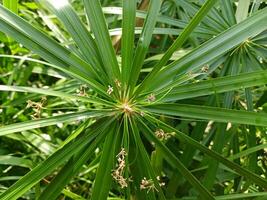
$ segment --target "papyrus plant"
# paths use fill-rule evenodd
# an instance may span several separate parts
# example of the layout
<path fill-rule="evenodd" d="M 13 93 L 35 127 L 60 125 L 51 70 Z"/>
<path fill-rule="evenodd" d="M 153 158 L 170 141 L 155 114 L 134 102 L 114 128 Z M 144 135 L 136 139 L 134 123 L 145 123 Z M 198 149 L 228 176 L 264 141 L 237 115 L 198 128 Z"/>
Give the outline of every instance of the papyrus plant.
<path fill-rule="evenodd" d="M 190 199 L 216 199 L 216 196 L 237 193 L 237 195 L 223 196 L 219 199 L 244 198 L 248 195 L 263 196 L 267 194 L 263 192 L 267 188 L 266 171 L 255 169 L 256 162 L 252 163 L 253 158 L 257 159 L 255 152 L 265 147 L 256 149 L 256 137 L 263 137 L 267 120 L 267 115 L 253 106 L 258 97 L 253 90 L 261 91 L 267 82 L 266 61 L 266 44 L 267 12 L 266 8 L 259 9 L 257 0 L 252 3 L 241 0 L 235 4 L 230 0 L 221 1 L 213 0 L 199 1 L 195 4 L 183 0 L 169 1 L 183 13 L 182 20 L 177 20 L 161 15 L 161 7 L 165 1 L 151 0 L 147 12 L 137 11 L 137 0 L 121 0 L 122 9 L 117 8 L 118 14 L 108 8 L 102 9 L 100 0 L 84 0 L 83 4 L 88 24 L 83 22 L 67 0 L 38 0 L 39 9 L 47 9 L 59 19 L 72 39 L 71 44 L 61 43 L 35 27 L 3 6 L 0 6 L 0 30 L 45 60 L 50 67 L 63 73 L 68 80 L 75 80 L 80 86 L 79 93 L 51 87 L 51 89 L 9 85 L 1 85 L 0 90 L 38 94 L 49 99 L 61 99 L 83 109 L 76 112 L 69 112 L 54 116 L 42 117 L 44 102 L 28 99 L 28 107 L 34 110 L 33 120 L 20 122 L 0 127 L 0 136 L 4 137 L 10 134 L 26 132 L 31 130 L 63 123 L 79 122 L 78 128 L 51 154 L 0 195 L 0 200 L 11 200 L 20 198 L 31 190 L 38 199 L 49 200 L 55 199 L 61 194 L 77 200 L 83 197 L 74 194 L 66 187 L 84 166 L 93 162 L 98 164 L 95 178 L 88 192 L 91 200 L 103 200 L 109 197 L 120 197 L 124 199 L 163 199 L 184 197 Z M 151 69 L 146 67 L 147 62 L 146 58 L 151 57 L 150 44 L 154 33 L 170 34 L 170 29 L 158 28 L 161 24 L 181 28 L 177 30 L 178 36 L 162 55 L 155 59 Z M 121 32 L 121 49 L 115 53 L 110 35 L 113 31 L 108 28 L 103 11 L 122 15 Z M 178 59 L 171 57 L 180 49 L 187 49 L 186 45 L 191 36 L 200 42 Z M 136 16 L 145 18 L 140 35 L 137 35 L 139 29 L 135 26 Z M 230 184 L 234 184 L 231 190 L 217 190 L 218 187 L 223 188 Z M 247 151 L 235 152 L 241 144 L 245 145 Z M 244 194 L 247 190 L 251 185 L 256 193 Z M 236 133 L 243 134 L 249 133 L 244 143 L 244 136 L 238 137 Z M 243 156 L 247 156 L 249 161 L 245 162 L 238 159 Z M 35 185 L 39 185 L 40 190 L 32 190 Z M 227 174 L 230 178 L 223 179 L 222 174 Z M 248 6 L 253 7 L 248 17 Z M 100 155 L 95 158 L 96 148 Z"/>

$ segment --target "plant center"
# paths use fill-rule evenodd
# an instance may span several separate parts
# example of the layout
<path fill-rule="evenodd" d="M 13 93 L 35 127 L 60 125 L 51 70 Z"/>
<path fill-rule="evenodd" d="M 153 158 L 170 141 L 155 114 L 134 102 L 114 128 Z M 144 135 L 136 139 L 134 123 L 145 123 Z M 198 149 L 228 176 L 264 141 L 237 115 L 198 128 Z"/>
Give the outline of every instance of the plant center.
<path fill-rule="evenodd" d="M 132 105 L 130 105 L 127 101 L 123 103 L 122 102 L 121 108 L 122 108 L 124 113 L 128 115 L 129 115 L 134 112 Z"/>

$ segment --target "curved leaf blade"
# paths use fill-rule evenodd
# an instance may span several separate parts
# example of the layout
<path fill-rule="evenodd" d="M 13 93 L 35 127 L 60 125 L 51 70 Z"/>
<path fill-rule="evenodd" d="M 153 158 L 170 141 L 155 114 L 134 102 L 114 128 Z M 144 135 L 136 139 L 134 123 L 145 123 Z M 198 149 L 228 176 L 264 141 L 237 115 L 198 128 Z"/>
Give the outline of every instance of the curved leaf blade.
<path fill-rule="evenodd" d="M 35 88 L 32 87 L 16 86 L 0 85 L 0 91 L 12 91 L 16 92 L 33 93 L 45 95 L 58 97 L 74 101 L 79 101 L 83 102 L 99 104 L 104 105 L 110 105 L 111 103 L 107 101 L 100 99 L 96 97 L 85 97 L 71 94 L 65 93 L 67 92 L 62 92 L 49 89 Z"/>
<path fill-rule="evenodd" d="M 48 61 L 52 63 L 54 67 L 84 82 L 89 84 L 103 95 L 109 98 L 109 95 L 106 94 L 104 87 L 100 84 L 94 79 L 97 75 L 94 69 L 90 65 L 70 51 L 60 45 L 41 31 L 35 28 L 23 19 L 6 9 L 0 4 L 0 30 L 9 35 Z"/>
<path fill-rule="evenodd" d="M 195 105 L 181 104 L 160 104 L 144 107 L 143 109 L 150 112 L 155 113 L 168 115 L 175 116 L 187 117 L 195 119 L 201 119 L 229 123 L 227 122 L 235 123 L 251 125 L 262 126 L 267 126 L 267 114 L 263 113 L 259 113 L 239 110 L 226 109 L 222 108 Z"/>
<path fill-rule="evenodd" d="M 134 44 L 135 30 L 136 4 L 136 0 L 130 0 L 132 1 L 127 0 L 123 0 L 123 10 L 122 31 L 122 46 L 121 50 L 122 66 L 121 68 L 122 72 L 122 80 L 125 85 L 126 83 L 127 85 L 130 74 L 134 51 Z"/>
<path fill-rule="evenodd" d="M 148 116 L 146 116 L 148 120 L 156 123 L 162 128 L 163 128 L 167 131 L 174 132 L 176 137 L 183 142 L 187 143 L 193 147 L 194 147 L 204 153 L 233 170 L 237 173 L 243 176 L 257 184 L 263 188 L 267 188 L 267 180 L 258 175 L 254 173 L 253 173 L 246 169 L 231 161 L 226 158 L 225 158 L 218 153 L 209 149 L 209 148 L 200 143 L 189 136 L 183 133 L 163 122 L 153 117 L 146 115 Z"/>
<path fill-rule="evenodd" d="M 265 30 L 267 25 L 267 8 L 264 8 L 253 15 L 244 20 L 240 23 L 233 26 L 219 35 L 196 48 L 180 59 L 166 66 L 163 70 L 159 71 L 152 81 L 150 81 L 148 90 L 154 90 L 157 88 L 161 88 L 169 84 L 174 80 L 178 78 L 182 75 L 190 72 L 199 70 L 206 64 L 213 60 L 218 58 L 226 53 L 233 48 L 250 38 L 255 36 Z"/>
<path fill-rule="evenodd" d="M 215 199 L 212 195 L 198 180 L 183 164 L 164 144 L 158 139 L 147 125 L 141 120 L 139 120 L 141 124 L 141 125 L 144 129 L 144 134 L 147 139 L 155 143 L 162 151 L 166 160 L 172 167 L 177 169 L 192 186 L 198 191 L 201 196 L 201 198 L 206 199 L 212 200 Z"/>
<path fill-rule="evenodd" d="M 105 74 L 102 68 L 100 61 L 100 56 L 94 40 L 90 33 L 89 32 L 81 21 L 72 7 L 68 2 L 64 3 L 64 6 L 63 6 L 59 8 L 55 6 L 52 1 L 46 0 L 38 0 L 41 4 L 42 5 L 50 10 L 62 21 L 65 26 L 67 30 L 71 35 L 73 39 L 82 53 L 84 59 L 92 66 L 96 67 L 96 72 L 97 70 L 99 75 L 104 74 Z M 98 72 L 100 71 L 101 73 Z M 101 81 L 103 80 L 102 78 Z"/>
<path fill-rule="evenodd" d="M 149 73 L 145 79 L 141 84 L 136 92 L 136 96 L 145 86 L 147 82 L 148 84 L 150 81 L 161 69 L 169 60 L 173 54 L 177 49 L 181 48 L 184 43 L 189 37 L 190 35 L 201 21 L 209 12 L 210 10 L 218 0 L 207 0 L 204 4 L 185 28 L 178 37 L 173 43 L 160 60 L 153 68 L 153 70 Z"/>
<path fill-rule="evenodd" d="M 155 28 L 157 16 L 161 6 L 162 2 L 162 0 L 153 0 L 155 1 L 150 1 L 148 13 L 145 20 L 141 35 L 140 35 L 134 55 L 133 62 L 131 68 L 131 77 L 129 80 L 129 84 L 131 93 L 135 86 L 137 81 L 146 55 L 151 41 L 154 28 Z"/>
<path fill-rule="evenodd" d="M 13 133 L 25 131 L 29 130 L 48 126 L 55 125 L 59 123 L 71 122 L 75 121 L 89 118 L 100 117 L 107 114 L 106 112 L 100 111 L 84 111 L 86 112 L 81 112 L 66 114 L 61 115 L 47 118 L 45 119 L 40 119 L 23 122 L 17 123 L 12 124 L 0 127 L 0 136 L 1 136 Z"/>
<path fill-rule="evenodd" d="M 187 84 L 182 85 L 175 88 L 164 98 L 162 100 L 163 102 L 168 101 L 174 101 L 184 99 L 197 97 L 207 95 L 215 94 L 247 88 L 267 84 L 267 71 L 256 71 L 258 72 L 246 73 L 234 76 L 229 76 L 212 79 L 195 83 Z"/>
<path fill-rule="evenodd" d="M 119 143 L 117 139 L 118 139 L 118 132 L 120 132 L 114 128 L 116 127 L 113 127 L 108 134 L 105 140 L 100 162 L 93 187 L 92 195 L 91 200 L 107 199 L 111 184 L 112 178 L 111 171 L 112 173 L 112 168 L 114 164 L 114 161 L 116 157 L 115 153 L 116 151 L 116 147 Z"/>
<path fill-rule="evenodd" d="M 113 46 L 112 45 L 111 39 L 109 35 L 108 28 L 106 22 L 105 17 L 102 10 L 101 5 L 99 0 L 92 1 L 84 0 L 84 4 L 86 12 L 88 18 L 90 23 L 90 27 L 94 35 L 96 42 L 96 44 L 99 50 L 104 66 L 105 69 L 108 75 L 111 82 L 110 84 L 114 85 L 114 82 L 116 79 L 121 80 L 120 71 L 118 63 Z"/>
<path fill-rule="evenodd" d="M 94 139 L 97 135 L 98 134 L 86 134 L 85 136 L 81 137 L 75 141 L 67 144 L 63 147 L 58 150 L 47 159 L 40 164 L 31 171 L 24 176 L 18 181 L 9 188 L 2 194 L 1 193 L 0 198 L 1 200 L 5 200 L 16 199 L 20 197 L 37 183 L 46 176 L 53 172 L 56 168 L 62 164 L 67 160 L 73 155 L 78 152 L 87 144 Z"/>

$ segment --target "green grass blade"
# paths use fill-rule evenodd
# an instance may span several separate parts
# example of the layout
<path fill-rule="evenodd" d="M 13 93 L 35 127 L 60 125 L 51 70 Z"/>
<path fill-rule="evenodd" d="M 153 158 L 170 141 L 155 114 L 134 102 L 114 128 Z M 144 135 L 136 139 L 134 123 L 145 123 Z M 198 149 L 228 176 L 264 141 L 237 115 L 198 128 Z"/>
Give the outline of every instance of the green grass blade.
<path fill-rule="evenodd" d="M 202 24 L 207 28 L 218 33 L 222 31 L 226 28 L 221 16 L 219 15 L 214 15 L 214 12 L 211 12 L 203 21 Z M 198 6 L 192 3 L 185 0 L 174 0 L 174 1 L 177 6 L 181 6 L 181 7 L 185 12 L 186 17 L 184 18 L 192 18 L 195 13 L 197 13 L 198 9 Z M 223 23 L 220 22 L 223 21 Z M 213 9 L 211 10 L 213 11 Z"/>
<path fill-rule="evenodd" d="M 242 21 L 247 18 L 250 4 L 250 0 L 239 0 L 238 3 L 236 13 L 235 15 L 237 23 L 241 22 Z"/>
<path fill-rule="evenodd" d="M 17 157 L 9 155 L 0 155 L 0 165 L 17 166 L 23 167 L 26 168 L 32 168 L 34 166 L 32 161 L 28 159 L 21 157 Z"/>
<path fill-rule="evenodd" d="M 130 134 L 129 125 L 128 116 L 125 115 L 123 121 L 123 130 L 122 145 L 122 149 L 123 147 L 126 153 L 127 151 L 128 155 L 130 150 Z M 129 169 L 129 155 L 128 156 L 125 157 L 125 168 L 128 169 Z M 126 190 L 125 195 L 128 197 L 132 196 L 131 195 L 131 191 L 130 187 L 127 187 Z M 129 170 L 126 170 L 125 173 L 125 179 L 128 180 L 129 180 Z M 127 184 L 129 184 L 128 181 Z"/>
<path fill-rule="evenodd" d="M 210 10 L 218 0 L 207 0 L 205 3 L 195 15 L 193 18 L 181 33 L 171 46 L 166 52 L 158 63 L 154 66 L 152 71 L 148 75 L 145 80 L 141 84 L 136 92 L 136 96 L 138 93 L 142 91 L 143 87 L 146 87 L 146 84 L 150 82 L 153 78 L 169 60 L 173 54 L 177 49 L 181 48 L 185 41 L 187 40 L 194 30 L 202 20 L 208 13 Z"/>
<path fill-rule="evenodd" d="M 258 146 L 251 147 L 245 150 L 230 156 L 228 159 L 230 160 L 234 160 L 238 158 L 247 156 L 251 154 L 261 150 L 267 148 L 267 144 L 262 144 L 260 145 L 256 145 Z"/>
<path fill-rule="evenodd" d="M 212 189 L 213 186 L 216 179 L 217 171 L 218 171 L 219 163 L 218 161 L 215 161 L 211 158 L 207 158 L 208 167 L 209 171 L 208 169 L 205 174 L 203 179 L 203 183 L 208 189 Z M 213 139 L 213 143 L 212 150 L 217 152 L 218 153 L 222 153 L 224 146 L 225 136 L 226 134 L 227 124 L 216 124 L 216 131 Z M 231 58 L 232 59 L 228 59 L 228 63 L 227 64 L 229 65 L 227 74 L 231 75 L 235 75 L 238 74 L 239 70 L 239 61 L 239 55 L 234 54 Z M 232 92 L 228 92 L 223 95 L 223 98 L 222 107 L 225 108 L 231 109 L 234 99 L 234 93 Z M 218 106 L 220 106 L 219 103 Z"/>
<path fill-rule="evenodd" d="M 96 134 L 86 134 L 85 136 L 81 137 L 75 141 L 70 143 L 66 145 L 62 148 L 58 150 L 47 159 L 40 164 L 14 184 L 9 188 L 4 193 L 0 195 L 0 200 L 5 200 L 16 199 L 20 197 L 42 179 L 44 178 L 52 172 L 59 166 L 65 162 L 67 160 L 73 155 L 81 150 L 82 148 L 96 137 Z"/>
<path fill-rule="evenodd" d="M 37 65 L 33 67 L 32 72 L 35 73 L 44 74 L 58 78 L 63 79 L 67 79 L 65 78 L 69 77 L 69 76 L 61 71 L 53 69 L 54 68 L 58 68 L 58 66 L 56 66 L 47 62 L 40 60 L 25 56 L 18 56 L 12 55 L 0 54 L 0 58 L 6 58 L 17 59 L 21 61 L 28 61 L 34 63 L 36 63 Z M 44 66 L 49 66 L 52 68 L 45 68 Z M 40 64 L 44 65 L 42 66 L 38 66 L 38 64 Z"/>
<path fill-rule="evenodd" d="M 199 82 L 195 83 L 187 84 L 179 86 L 173 89 L 166 97 L 161 100 L 163 101 L 173 101 L 190 98 L 213 94 L 226 92 L 228 91 L 232 91 L 245 88 L 267 84 L 267 71 L 258 71 L 256 72 L 246 73 L 234 76 L 228 76 Z"/>
<path fill-rule="evenodd" d="M 39 198 L 41 200 L 47 200 L 45 199 L 53 200 L 57 198 L 63 189 L 69 182 L 73 176 L 78 173 L 81 168 L 92 155 L 99 144 L 104 138 L 106 135 L 106 131 L 107 127 L 110 127 L 110 123 L 114 120 L 110 120 L 107 124 L 107 119 L 103 119 L 101 122 L 97 122 L 93 126 L 95 127 L 91 129 L 94 132 L 98 133 L 98 135 L 92 142 L 79 152 L 70 159 L 64 166 L 56 176 L 44 190 Z"/>
<path fill-rule="evenodd" d="M 111 39 L 109 35 L 108 29 L 104 15 L 102 10 L 101 5 L 99 0 L 92 1 L 84 0 L 84 4 L 88 18 L 90 23 L 90 27 L 94 35 L 96 42 L 96 44 L 98 48 L 103 61 L 104 67 L 109 76 L 111 83 L 109 84 L 115 85 L 114 82 L 117 78 L 117 80 L 121 80 L 119 66 L 116 57 L 114 49 L 112 45 Z"/>
<path fill-rule="evenodd" d="M 157 184 L 154 180 L 151 173 L 150 172 L 147 168 L 147 167 L 142 158 L 142 153 L 139 147 L 141 145 L 140 142 L 142 143 L 139 138 L 140 132 L 139 134 L 140 130 L 135 128 L 137 127 L 136 126 L 135 121 L 129 118 L 129 128 L 131 131 L 131 137 L 134 142 L 134 145 L 131 145 L 131 148 L 129 154 L 130 164 L 131 162 L 130 169 L 131 175 L 133 179 L 132 187 L 137 188 L 134 195 L 136 199 L 151 200 L 156 200 L 156 189 L 154 189 L 159 187 L 154 184 Z M 152 187 L 151 190 L 145 189 L 141 189 L 140 186 L 141 183 L 144 178 L 148 180 L 152 180 L 155 187 L 156 188 Z"/>
<path fill-rule="evenodd" d="M 218 171 L 219 166 L 219 162 L 215 160 L 212 158 L 209 157 L 205 160 L 208 164 L 208 169 L 205 173 L 205 174 L 203 178 L 203 185 L 210 190 L 212 189 L 216 180 L 216 176 Z M 213 144 L 214 144 L 211 149 L 216 152 L 220 154 L 221 153 L 225 143 L 225 139 L 227 124 L 216 124 L 216 130 L 215 135 L 213 139 Z"/>
<path fill-rule="evenodd" d="M 181 28 L 185 28 L 188 24 L 186 21 L 174 19 L 174 18 L 166 16 L 167 15 L 158 15 L 157 18 L 157 22 L 161 23 L 175 27 Z M 200 34 L 204 37 L 205 36 L 209 38 L 218 33 L 204 27 L 200 25 L 197 27 L 196 27 L 194 32 Z M 111 14 L 122 15 L 123 13 L 122 8 L 120 7 L 104 7 L 103 10 L 103 12 L 107 14 Z M 147 15 L 147 13 L 146 11 L 138 10 L 136 12 L 136 17 L 139 18 L 145 19 Z"/>
<path fill-rule="evenodd" d="M 52 39 L 47 36 L 44 33 L 30 25 L 30 24 L 21 18 L 12 13 L 0 5 L 0 30 L 9 35 L 21 43 L 28 48 L 37 53 L 37 54 L 53 64 L 58 69 L 77 78 L 90 85 L 95 89 L 105 96 L 109 97 L 106 93 L 102 85 L 95 81 L 96 73 L 92 67 L 87 63 L 60 45 Z"/>
<path fill-rule="evenodd" d="M 156 19 L 161 6 L 162 0 L 153 0 L 155 1 L 150 1 L 148 13 L 144 23 L 143 29 L 138 41 L 134 56 L 131 72 L 131 77 L 129 81 L 129 86 L 131 90 L 130 91 L 132 92 L 135 86 L 137 81 L 146 55 L 151 41 L 154 28 L 156 24 Z"/>
<path fill-rule="evenodd" d="M 105 73 L 102 68 L 100 61 L 100 56 L 94 40 L 89 32 L 83 24 L 70 4 L 67 1 L 63 6 L 59 8 L 52 2 L 48 0 L 37 0 L 45 7 L 52 11 L 63 23 L 77 45 L 81 52 L 83 57 L 90 65 L 95 67 L 98 72 L 99 75 L 100 71 L 103 75 Z"/>
<path fill-rule="evenodd" d="M 209 191 L 199 182 L 197 178 L 193 176 L 193 175 L 181 162 L 162 142 L 156 137 L 154 133 L 146 124 L 146 123 L 140 120 L 140 123 L 144 129 L 143 133 L 148 140 L 155 143 L 156 146 L 161 149 L 163 154 L 164 154 L 164 157 L 169 164 L 174 168 L 178 170 L 180 174 L 182 174 L 187 181 L 198 191 L 202 199 L 215 199 Z"/>
<path fill-rule="evenodd" d="M 118 134 L 119 130 L 118 129 L 117 131 L 115 127 L 113 127 L 108 134 L 105 140 L 102 153 L 100 162 L 93 187 L 92 195 L 91 200 L 107 199 L 111 184 L 112 180 L 111 172 L 114 165 L 114 162 L 116 157 L 115 153 L 116 151 L 116 147 L 119 143 L 117 139 L 118 139 Z"/>
<path fill-rule="evenodd" d="M 12 11 L 13 13 L 18 14 L 18 0 L 3 0 L 3 6 Z M 18 47 L 18 45 L 15 41 L 14 42 L 12 38 L 8 37 L 7 38 L 9 44 L 9 48 L 11 49 L 12 54 L 15 54 Z"/>
<path fill-rule="evenodd" d="M 65 99 L 73 101 L 79 101 L 84 102 L 97 104 L 104 105 L 111 105 L 111 103 L 107 101 L 100 99 L 96 97 L 86 97 L 70 94 L 69 94 L 65 92 L 55 91 L 50 89 L 34 88 L 32 87 L 16 86 L 0 85 L 0 91 L 11 91 L 28 93 L 43 94 L 41 95 L 59 97 Z"/>
<path fill-rule="evenodd" d="M 81 196 L 74 193 L 66 189 L 63 189 L 62 194 L 67 195 L 65 196 L 75 200 L 87 200 L 85 198 L 81 197 Z"/>
<path fill-rule="evenodd" d="M 181 29 L 167 28 L 154 28 L 153 32 L 151 33 L 154 35 L 179 35 L 181 31 Z M 116 28 L 114 29 L 110 29 L 109 32 L 111 36 L 118 36 L 122 35 L 123 29 L 121 28 Z M 142 34 L 142 29 L 143 31 L 142 27 L 135 27 L 134 30 L 135 35 Z"/>
<path fill-rule="evenodd" d="M 233 194 L 217 196 L 214 198 L 217 200 L 251 200 L 249 199 L 258 200 L 265 200 L 267 196 L 267 192 L 250 192 L 252 193 L 247 193 Z M 197 200 L 197 197 L 184 197 L 182 198 L 174 198 L 171 200 Z"/>
<path fill-rule="evenodd" d="M 216 200 L 236 200 L 236 199 L 238 200 L 251 199 L 251 198 L 257 200 L 262 200 L 266 199 L 267 195 L 267 192 L 256 192 L 254 193 L 248 193 L 238 194 L 234 194 L 218 196 L 217 195 Z"/>
<path fill-rule="evenodd" d="M 18 12 L 18 0 L 3 0 L 3 6 L 7 8 L 13 12 L 17 14 Z"/>
<path fill-rule="evenodd" d="M 84 73 L 90 77 L 92 77 L 92 74 L 95 74 L 93 68 L 75 55 L 63 47 L 47 36 L 42 32 L 38 30 L 21 18 L 14 14 L 9 11 L 0 5 L 0 18 L 1 24 L 0 29 L 13 37 L 19 41 L 26 46 L 28 43 L 32 50 L 36 50 L 42 51 L 38 48 L 47 49 L 42 55 L 48 57 L 48 53 L 52 54 L 62 61 L 59 63 L 62 64 L 62 62 L 66 62 L 63 66 L 67 63 L 66 67 L 71 66 L 75 66 L 76 70 L 80 72 Z M 53 64 L 58 65 L 58 62 Z M 23 41 L 22 36 L 24 36 Z M 24 39 L 25 37 L 28 39 Z M 14 30 L 14 32 L 11 31 Z M 32 44 L 35 43 L 35 45 Z M 49 57 L 51 60 L 50 56 Z"/>
<path fill-rule="evenodd" d="M 148 111 L 154 113 L 169 115 L 179 117 L 177 116 L 183 117 L 187 117 L 195 119 L 200 119 L 229 123 L 227 122 L 235 123 L 252 125 L 261 126 L 267 126 L 267 113 L 260 113 L 238 110 L 234 110 L 215 107 L 201 106 L 197 105 L 179 104 L 160 104 L 158 105 L 154 105 L 142 108 Z"/>
<path fill-rule="evenodd" d="M 267 188 L 267 183 L 266 179 L 265 179 L 260 176 L 256 174 L 251 172 L 248 170 L 229 160 L 225 158 L 218 153 L 209 149 L 209 148 L 203 145 L 197 141 L 193 139 L 187 135 L 181 132 L 161 121 L 153 117 L 146 115 L 148 116 L 146 116 L 149 121 L 152 121 L 158 124 L 160 128 L 166 129 L 166 131 L 170 132 L 174 132 L 176 137 L 183 142 L 184 142 L 188 144 L 206 154 L 212 158 L 223 164 L 233 170 L 238 174 L 247 178 L 247 179 L 252 181 L 257 184 L 263 188 Z"/>
<path fill-rule="evenodd" d="M 222 8 L 222 14 L 225 19 L 227 19 L 227 21 L 230 25 L 234 25 L 236 22 L 233 6 L 233 4 L 231 0 L 222 0 L 220 1 Z"/>
<path fill-rule="evenodd" d="M 158 194 L 160 199 L 162 200 L 166 200 L 161 187 L 160 188 L 159 182 L 156 177 L 160 175 L 158 173 L 157 175 L 151 165 L 151 160 L 150 160 L 147 152 L 141 139 L 138 127 L 135 121 L 130 121 L 134 137 L 137 145 L 139 149 L 139 152 L 141 163 L 140 163 L 143 167 L 146 174 L 150 176 L 147 177 L 149 180 L 151 176 L 152 179 L 154 184 L 157 189 Z"/>
<path fill-rule="evenodd" d="M 133 57 L 134 49 L 134 44 L 135 34 L 134 30 L 135 30 L 136 11 L 136 7 L 137 3 L 136 0 L 130 0 L 132 1 L 127 0 L 123 0 L 123 7 L 122 36 L 122 45 L 121 49 L 122 65 L 121 69 L 122 71 L 122 80 L 124 84 L 127 84 L 129 79 Z"/>
<path fill-rule="evenodd" d="M 195 49 L 180 59 L 172 63 L 167 66 L 162 70 L 154 77 L 153 81 L 150 81 L 149 86 L 150 91 L 170 84 L 177 75 L 183 75 L 190 72 L 194 71 L 200 71 L 203 66 L 213 60 L 223 55 L 234 47 L 245 41 L 250 38 L 253 37 L 263 31 L 267 25 L 267 8 L 264 8 L 253 15 L 244 20 L 240 23 L 234 26 L 233 26 L 216 37 L 208 41 Z"/>
<path fill-rule="evenodd" d="M 12 124 L 0 127 L 0 136 L 1 136 L 13 133 L 25 131 L 29 130 L 48 126 L 55 125 L 59 123 L 71 122 L 84 119 L 91 118 L 100 117 L 107 114 L 106 112 L 100 111 L 84 111 L 86 112 L 81 112 L 66 114 L 61 115 L 52 117 L 49 117 L 45 119 L 40 119 L 23 122 L 17 123 Z"/>

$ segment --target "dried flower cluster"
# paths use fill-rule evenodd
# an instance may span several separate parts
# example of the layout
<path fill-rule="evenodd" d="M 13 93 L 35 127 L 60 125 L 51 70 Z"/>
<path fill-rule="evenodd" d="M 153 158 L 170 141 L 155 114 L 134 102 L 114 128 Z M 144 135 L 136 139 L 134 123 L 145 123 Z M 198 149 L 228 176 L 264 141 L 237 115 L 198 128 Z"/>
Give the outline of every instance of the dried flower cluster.
<path fill-rule="evenodd" d="M 147 193 L 150 191 L 155 189 L 156 190 L 157 190 L 152 179 L 147 180 L 147 178 L 145 177 L 141 180 L 140 189 L 143 190 L 147 189 Z"/>
<path fill-rule="evenodd" d="M 114 81 L 117 87 L 120 88 L 121 88 L 121 83 L 118 79 L 114 79 L 116 80 Z"/>
<path fill-rule="evenodd" d="M 209 69 L 209 65 L 207 64 L 205 65 L 201 68 L 201 70 L 202 72 L 207 73 Z"/>
<path fill-rule="evenodd" d="M 152 191 L 156 190 L 158 192 L 157 188 L 156 188 L 154 183 L 152 179 L 147 180 L 147 178 L 145 177 L 141 180 L 140 189 L 143 190 L 147 189 L 147 193 L 151 191 L 152 189 Z M 165 185 L 165 183 L 163 182 L 159 182 L 159 186 L 161 187 Z M 160 177 L 158 176 L 157 175 L 157 180 L 160 181 Z"/>
<path fill-rule="evenodd" d="M 171 137 L 171 133 L 165 133 L 164 130 L 160 129 L 159 129 L 155 131 L 155 134 L 158 138 L 163 140 L 167 140 Z"/>
<path fill-rule="evenodd" d="M 111 95 L 113 91 L 113 87 L 109 85 L 108 84 L 108 88 L 107 92 L 110 96 Z"/>
<path fill-rule="evenodd" d="M 155 94 L 151 93 L 153 94 L 151 94 L 147 96 L 147 100 L 150 102 L 154 102 L 156 99 Z"/>
<path fill-rule="evenodd" d="M 39 119 L 41 116 L 41 111 L 43 108 L 43 106 L 46 101 L 46 97 L 42 97 L 41 101 L 40 102 L 36 102 L 29 100 L 28 99 L 26 108 L 32 108 L 34 112 L 34 114 L 30 116 L 34 119 Z"/>
<path fill-rule="evenodd" d="M 124 103 L 122 106 L 123 109 L 125 113 L 132 113 L 133 111 L 132 107 L 127 103 Z"/>
<path fill-rule="evenodd" d="M 159 182 L 160 187 L 161 187 L 165 186 L 165 182 L 160 182 L 160 176 L 158 176 L 156 177 Z"/>
<path fill-rule="evenodd" d="M 27 101 L 27 105 L 26 108 L 33 108 L 34 114 L 30 116 L 34 119 L 37 119 L 41 117 L 41 111 L 43 108 L 43 106 L 47 99 L 45 98 L 47 97 L 42 97 L 40 102 L 34 102 L 30 100 Z"/>
<path fill-rule="evenodd" d="M 87 86 L 88 85 L 81 85 L 79 89 L 76 91 L 79 97 L 80 96 L 88 96 L 86 92 Z"/>
<path fill-rule="evenodd" d="M 117 156 L 116 155 L 117 159 L 117 167 L 116 169 L 112 171 L 112 175 L 113 179 L 117 181 L 121 188 L 125 188 L 128 187 L 127 179 L 123 177 L 124 171 L 126 166 L 125 162 L 125 158 L 127 155 L 127 154 L 124 148 L 123 147 Z"/>

